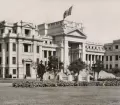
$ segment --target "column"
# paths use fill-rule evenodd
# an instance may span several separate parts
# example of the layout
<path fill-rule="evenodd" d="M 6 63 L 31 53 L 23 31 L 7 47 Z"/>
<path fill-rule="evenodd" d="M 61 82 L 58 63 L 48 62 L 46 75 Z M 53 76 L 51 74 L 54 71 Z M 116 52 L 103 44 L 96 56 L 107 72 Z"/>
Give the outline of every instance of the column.
<path fill-rule="evenodd" d="M 92 64 L 92 56 L 94 55 L 91 54 L 90 64 L 90 68 Z"/>
<path fill-rule="evenodd" d="M 69 64 L 68 55 L 68 41 L 66 39 L 64 42 L 64 72 L 68 71 L 67 70 L 68 64 Z"/>
<path fill-rule="evenodd" d="M 88 54 L 86 54 L 86 62 L 88 65 Z"/>
<path fill-rule="evenodd" d="M 79 53 L 78 57 L 81 58 L 81 44 L 79 44 L 79 48 L 78 51 L 79 49 Z"/>
<path fill-rule="evenodd" d="M 40 45 L 39 47 L 40 59 L 41 62 L 43 54 L 42 51 L 42 45 Z"/>
<path fill-rule="evenodd" d="M 9 70 L 9 74 L 12 74 L 12 68 L 11 70 L 12 60 L 12 55 L 11 57 L 13 50 L 13 44 L 10 40 L 9 38 L 9 45 L 8 56 L 8 60 Z"/>
<path fill-rule="evenodd" d="M 83 41 L 82 48 L 82 59 L 85 63 L 85 54 L 86 56 L 85 47 L 85 43 Z"/>
<path fill-rule="evenodd" d="M 17 53 L 17 73 L 18 71 L 17 75 L 18 73 L 18 78 L 24 78 L 25 70 L 23 67 L 24 67 L 24 65 L 22 61 L 23 61 L 22 55 L 23 51 L 22 49 L 23 47 L 23 41 L 19 39 L 18 41 L 17 50 L 18 48 Z"/>
<path fill-rule="evenodd" d="M 89 67 L 89 54 L 87 54 L 87 63 Z"/>
<path fill-rule="evenodd" d="M 36 44 L 34 40 L 33 43 L 33 62 L 36 62 Z"/>
<path fill-rule="evenodd" d="M 5 48 L 6 44 L 3 40 L 2 47 L 2 68 L 3 72 L 2 70 L 3 76 L 4 79 L 5 77 L 5 60 L 6 50 L 6 46 Z"/>
<path fill-rule="evenodd" d="M 93 65 L 94 63 L 95 65 L 96 59 L 96 55 L 94 55 Z"/>
<path fill-rule="evenodd" d="M 61 46 L 60 51 L 61 49 L 60 53 L 61 51 L 60 58 L 61 62 L 63 62 L 63 56 L 64 58 L 63 52 L 64 54 L 63 47 L 63 41 L 61 41 Z"/>

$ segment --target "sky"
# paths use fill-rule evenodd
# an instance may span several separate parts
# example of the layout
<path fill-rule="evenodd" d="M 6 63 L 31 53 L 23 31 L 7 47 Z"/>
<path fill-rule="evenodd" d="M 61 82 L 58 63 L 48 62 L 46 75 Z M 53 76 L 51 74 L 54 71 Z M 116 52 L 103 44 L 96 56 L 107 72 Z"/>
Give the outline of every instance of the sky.
<path fill-rule="evenodd" d="M 68 9 L 69 7 L 73 5 L 72 14 L 65 19 L 71 21 L 72 21 L 80 23 L 83 23 L 84 28 L 84 32 L 87 36 L 87 40 L 93 42 L 105 43 L 109 43 L 113 41 L 113 40 L 120 39 L 120 0 L 0 0 L 0 21 L 5 20 L 12 21 L 14 22 L 22 20 L 26 22 L 29 22 L 37 24 L 46 23 L 48 23 L 58 21 L 63 19 L 63 15 L 64 11 Z"/>

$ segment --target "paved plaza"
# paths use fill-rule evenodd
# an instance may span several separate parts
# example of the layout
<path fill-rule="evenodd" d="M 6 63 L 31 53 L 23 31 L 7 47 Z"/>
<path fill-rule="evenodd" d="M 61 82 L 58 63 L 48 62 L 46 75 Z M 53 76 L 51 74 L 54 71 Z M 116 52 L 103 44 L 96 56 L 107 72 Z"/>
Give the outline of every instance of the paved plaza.
<path fill-rule="evenodd" d="M 120 105 L 120 87 L 92 87 L 94 86 L 88 87 L 56 87 L 32 88 L 13 88 L 10 83 L 0 83 L 0 105 Z"/>

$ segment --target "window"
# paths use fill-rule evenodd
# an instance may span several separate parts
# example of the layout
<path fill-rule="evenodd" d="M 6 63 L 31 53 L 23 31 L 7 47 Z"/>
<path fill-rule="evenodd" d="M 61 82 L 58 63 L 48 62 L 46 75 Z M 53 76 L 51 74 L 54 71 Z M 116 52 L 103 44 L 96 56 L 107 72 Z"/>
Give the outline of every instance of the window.
<path fill-rule="evenodd" d="M 0 53 L 2 50 L 2 44 L 0 44 Z"/>
<path fill-rule="evenodd" d="M 112 69 L 112 65 L 110 63 L 110 69 Z"/>
<path fill-rule="evenodd" d="M 6 58 L 6 64 L 10 63 L 9 62 L 9 58 L 7 56 Z"/>
<path fill-rule="evenodd" d="M 110 56 L 110 61 L 112 61 L 112 56 Z"/>
<path fill-rule="evenodd" d="M 92 61 L 94 61 L 94 55 L 92 55 Z"/>
<path fill-rule="evenodd" d="M 28 35 L 26 36 L 30 35 L 30 31 L 31 32 L 29 29 L 25 29 L 25 35 Z"/>
<path fill-rule="evenodd" d="M 91 55 L 89 55 L 89 62 L 91 59 Z"/>
<path fill-rule="evenodd" d="M 48 51 L 44 50 L 44 58 L 47 58 L 47 52 Z"/>
<path fill-rule="evenodd" d="M 88 59 L 88 54 L 86 54 L 86 62 Z"/>
<path fill-rule="evenodd" d="M 108 56 L 106 56 L 106 61 L 108 61 Z"/>
<path fill-rule="evenodd" d="M 29 44 L 24 44 L 24 52 L 31 52 L 31 45 Z"/>
<path fill-rule="evenodd" d="M 56 56 L 56 51 L 53 51 L 53 56 Z"/>
<path fill-rule="evenodd" d="M 109 47 L 109 50 L 111 50 L 111 47 Z"/>
<path fill-rule="evenodd" d="M 38 57 L 36 62 L 37 62 L 38 65 L 39 63 L 39 59 Z"/>
<path fill-rule="evenodd" d="M 5 70 L 5 74 L 9 74 L 9 69 L 7 67 Z"/>
<path fill-rule="evenodd" d="M 3 34 L 4 33 L 4 29 L 1 29 L 1 34 Z"/>
<path fill-rule="evenodd" d="M 16 45 L 17 44 L 13 43 L 13 51 L 16 51 Z"/>
<path fill-rule="evenodd" d="M 115 60 L 118 60 L 118 55 L 115 55 Z"/>
<path fill-rule="evenodd" d="M 8 33 L 11 33 L 11 30 L 9 28 Z"/>
<path fill-rule="evenodd" d="M 118 49 L 118 45 L 115 45 L 115 49 Z"/>
<path fill-rule="evenodd" d="M 115 68 L 118 68 L 118 64 L 115 64 Z"/>
<path fill-rule="evenodd" d="M 9 45 L 10 44 L 6 43 L 6 48 L 7 52 L 9 49 Z"/>
<path fill-rule="evenodd" d="M 0 64 L 2 64 L 2 57 L 0 57 Z"/>
<path fill-rule="evenodd" d="M 52 44 L 51 40 L 50 43 L 51 44 Z"/>
<path fill-rule="evenodd" d="M 0 68 L 0 75 L 2 75 L 2 70 Z"/>
<path fill-rule="evenodd" d="M 16 64 L 16 57 L 12 57 L 12 63 L 15 64 Z"/>
<path fill-rule="evenodd" d="M 106 64 L 106 69 L 108 69 L 108 64 Z"/>
<path fill-rule="evenodd" d="M 17 34 L 15 33 L 17 33 L 17 29 L 13 28 L 13 33 Z"/>
<path fill-rule="evenodd" d="M 47 66 L 47 61 L 45 61 L 45 66 Z"/>
<path fill-rule="evenodd" d="M 37 46 L 37 53 L 39 53 L 39 46 Z"/>
<path fill-rule="evenodd" d="M 47 41 L 45 41 L 45 44 L 47 44 Z"/>
<path fill-rule="evenodd" d="M 16 69 L 13 69 L 13 74 L 16 74 Z"/>
<path fill-rule="evenodd" d="M 51 51 L 49 51 L 49 56 L 51 56 Z"/>

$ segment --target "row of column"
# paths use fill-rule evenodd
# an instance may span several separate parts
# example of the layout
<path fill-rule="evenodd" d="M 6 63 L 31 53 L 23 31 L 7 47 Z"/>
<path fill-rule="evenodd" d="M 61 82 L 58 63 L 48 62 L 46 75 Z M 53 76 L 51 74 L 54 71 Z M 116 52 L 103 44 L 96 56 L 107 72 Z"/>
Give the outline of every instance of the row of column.
<path fill-rule="evenodd" d="M 96 55 L 90 54 L 86 54 L 86 63 L 91 65 L 97 61 L 98 60 L 103 61 L 103 55 Z"/>

